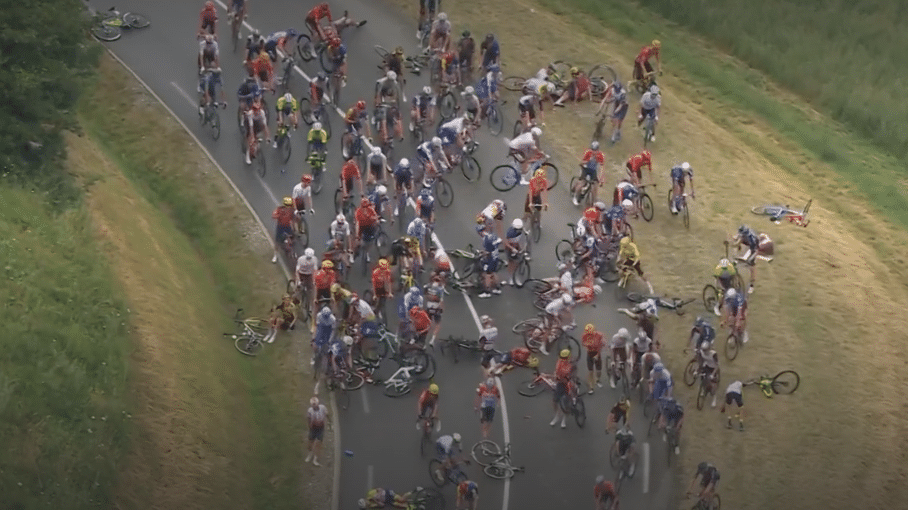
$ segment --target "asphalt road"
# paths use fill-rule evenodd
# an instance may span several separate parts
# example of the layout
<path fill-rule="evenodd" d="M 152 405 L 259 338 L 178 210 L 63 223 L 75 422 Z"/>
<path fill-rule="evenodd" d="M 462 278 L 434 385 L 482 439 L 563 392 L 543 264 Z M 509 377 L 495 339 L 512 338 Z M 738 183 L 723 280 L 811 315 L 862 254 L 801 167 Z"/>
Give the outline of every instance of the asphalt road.
<path fill-rule="evenodd" d="M 262 179 L 243 163 L 234 117 L 236 105 L 235 92 L 243 76 L 240 52 L 231 53 L 224 6 L 220 4 L 221 65 L 229 106 L 222 116 L 222 134 L 216 142 L 199 126 L 196 105 L 196 29 L 202 2 L 123 0 L 117 9 L 143 13 L 151 20 L 151 28 L 127 34 L 108 46 L 146 82 L 194 133 L 244 195 L 266 226 L 274 225 L 270 215 L 279 198 L 288 194 L 306 168 L 304 130 L 294 133 L 292 157 L 283 174 L 275 152 L 269 150 L 268 172 Z M 595 475 L 615 476 L 606 457 L 612 438 L 603 434 L 606 412 L 619 395 L 608 386 L 585 398 L 589 420 L 584 430 L 569 422 L 567 430 L 548 426 L 552 413 L 550 396 L 528 398 L 517 395 L 516 384 L 531 374 L 518 370 L 502 378 L 503 397 L 491 438 L 500 443 L 512 442 L 512 461 L 527 468 L 507 483 L 487 478 L 474 464 L 467 472 L 479 485 L 481 509 L 591 508 Z M 419 455 L 419 435 L 414 426 L 418 386 L 411 395 L 398 399 L 385 398 L 380 388 L 368 386 L 353 395 L 352 405 L 341 418 L 343 449 L 353 452 L 353 456 L 342 456 L 340 509 L 356 509 L 356 502 L 370 487 L 383 486 L 402 492 L 418 485 L 431 486 L 426 460 Z M 401 44 L 411 53 L 415 48 L 414 27 L 382 2 L 332 2 L 332 11 L 338 15 L 346 8 L 355 19 L 369 19 L 366 26 L 343 33 L 349 52 L 349 82 L 342 92 L 342 110 L 361 97 L 371 104 L 374 80 L 378 78 L 376 43 L 390 49 Z M 436 232 L 446 250 L 478 242 L 472 218 L 494 198 L 506 200 L 511 219 L 522 207 L 526 188 L 519 187 L 502 196 L 487 181 L 490 170 L 505 161 L 505 140 L 482 130 L 477 134 L 481 147 L 476 155 L 484 173 L 478 183 L 469 183 L 457 172 L 450 177 L 456 193 L 452 208 L 439 210 Z M 477 312 L 491 315 L 501 331 L 498 349 L 513 348 L 521 340 L 508 333 L 513 322 L 535 315 L 529 291 L 506 287 L 502 295 L 474 301 L 454 292 L 447 299 L 441 335 L 477 336 Z M 467 451 L 481 436 L 478 417 L 473 411 L 474 391 L 482 376 L 477 360 L 464 358 L 457 364 L 437 353 L 438 369 L 435 381 L 440 385 L 442 433 L 461 432 Z M 665 445 L 657 438 L 646 439 L 645 421 L 638 405 L 631 414 L 641 456 L 635 477 L 622 488 L 622 509 L 670 507 L 672 476 L 665 463 Z M 560 185 L 550 192 L 551 209 L 543 219 L 543 241 L 533 249 L 532 276 L 545 277 L 555 273 L 555 243 L 567 235 L 566 223 L 576 221 L 580 214 L 567 197 L 565 177 L 575 161 L 555 162 L 562 170 Z M 314 1 L 275 0 L 251 3 L 248 24 L 265 34 L 291 27 L 303 29 L 303 17 Z M 595 306 L 584 306 L 575 311 L 579 326 L 591 321 L 608 335 L 631 322 L 614 311 L 619 305 L 608 285 Z M 334 177 L 330 177 L 316 201 L 316 219 L 310 219 L 310 228 L 325 233 L 309 241 L 319 253 L 333 215 Z M 329 141 L 328 174 L 335 176 L 340 168 L 339 144 L 336 136 Z M 408 140 L 396 146 L 395 155 L 413 158 L 414 145 Z M 411 97 L 427 77 L 408 76 L 407 97 Z M 302 72 L 310 76 L 319 70 L 315 61 L 302 65 Z M 517 111 L 505 106 L 505 134 Z M 293 89 L 297 98 L 306 82 L 298 74 Z M 353 276 L 353 288 L 365 289 L 367 280 Z M 540 368 L 550 372 L 556 359 L 544 358 Z M 448 508 L 454 508 L 453 488 L 447 486 Z M 92 0 L 92 7 L 105 10 L 110 5 Z M 336 133 L 342 119 L 335 116 L 331 120 Z M 505 46 L 502 58 L 512 55 Z M 387 227 L 393 239 L 396 227 Z"/>

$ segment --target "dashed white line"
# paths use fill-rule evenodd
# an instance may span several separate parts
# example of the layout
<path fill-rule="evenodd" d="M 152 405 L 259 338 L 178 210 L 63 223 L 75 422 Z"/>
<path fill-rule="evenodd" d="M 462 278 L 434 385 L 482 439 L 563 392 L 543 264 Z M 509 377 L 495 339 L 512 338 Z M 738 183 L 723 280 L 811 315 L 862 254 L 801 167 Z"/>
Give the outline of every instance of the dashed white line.
<path fill-rule="evenodd" d="M 358 392 L 362 395 L 362 400 L 364 412 L 365 414 L 369 414 L 370 412 L 370 408 L 367 395 L 368 392 L 364 391 L 360 391 L 362 392 Z"/>
<path fill-rule="evenodd" d="M 643 467 L 642 490 L 643 494 L 647 494 L 649 490 L 650 461 L 650 444 L 647 442 L 643 442 Z"/>
<path fill-rule="evenodd" d="M 366 492 L 371 491 L 374 486 L 374 465 L 367 465 L 367 475 L 366 480 L 367 478 Z"/>

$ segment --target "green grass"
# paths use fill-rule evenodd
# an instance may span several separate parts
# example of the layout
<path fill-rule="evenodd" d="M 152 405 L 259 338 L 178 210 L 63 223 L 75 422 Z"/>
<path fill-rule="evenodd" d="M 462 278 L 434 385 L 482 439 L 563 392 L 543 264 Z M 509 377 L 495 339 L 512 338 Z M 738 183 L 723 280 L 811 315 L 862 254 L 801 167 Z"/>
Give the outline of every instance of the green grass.
<path fill-rule="evenodd" d="M 103 255 L 92 238 L 91 226 L 84 207 L 78 206 L 56 215 L 50 212 L 51 205 L 30 191 L 0 187 L 0 252 L 4 280 L 0 316 L 4 331 L 0 338 L 0 484 L 2 508 L 56 508 L 110 508 L 110 487 L 117 474 L 117 465 L 127 446 L 131 428 L 127 394 L 129 340 L 127 329 L 129 313 Z"/>

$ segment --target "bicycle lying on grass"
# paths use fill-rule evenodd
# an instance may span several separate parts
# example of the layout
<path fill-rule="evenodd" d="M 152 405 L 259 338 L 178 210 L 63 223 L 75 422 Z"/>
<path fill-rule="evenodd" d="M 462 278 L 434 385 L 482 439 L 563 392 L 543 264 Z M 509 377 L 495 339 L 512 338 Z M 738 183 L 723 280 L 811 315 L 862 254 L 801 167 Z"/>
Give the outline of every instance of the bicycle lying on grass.
<path fill-rule="evenodd" d="M 496 443 L 490 440 L 482 440 L 474 445 L 471 452 L 473 459 L 479 464 L 484 466 L 483 471 L 487 476 L 497 479 L 504 479 L 513 477 L 516 472 L 524 472 L 525 468 L 512 465 L 510 457 L 510 443 L 505 445 L 504 450 Z"/>
<path fill-rule="evenodd" d="M 231 333 L 224 333 L 224 335 L 233 339 L 236 349 L 244 354 L 251 356 L 256 356 L 263 346 L 265 337 L 270 328 L 269 322 L 266 319 L 254 317 L 241 319 L 243 309 L 239 308 L 236 312 L 233 320 L 238 327 L 238 331 Z"/>
<path fill-rule="evenodd" d="M 758 215 L 764 215 L 769 216 L 769 219 L 779 225 L 783 218 L 799 226 L 806 227 L 810 221 L 808 217 L 810 207 L 812 203 L 812 198 L 806 204 L 803 210 L 799 211 L 794 209 L 790 209 L 788 205 L 764 205 L 753 207 L 752 212 Z"/>
<path fill-rule="evenodd" d="M 743 382 L 744 386 L 751 385 L 758 385 L 766 398 L 771 398 L 775 394 L 790 394 L 798 389 L 800 381 L 799 375 L 794 370 L 786 370 L 780 372 L 774 376 L 763 375 Z"/>

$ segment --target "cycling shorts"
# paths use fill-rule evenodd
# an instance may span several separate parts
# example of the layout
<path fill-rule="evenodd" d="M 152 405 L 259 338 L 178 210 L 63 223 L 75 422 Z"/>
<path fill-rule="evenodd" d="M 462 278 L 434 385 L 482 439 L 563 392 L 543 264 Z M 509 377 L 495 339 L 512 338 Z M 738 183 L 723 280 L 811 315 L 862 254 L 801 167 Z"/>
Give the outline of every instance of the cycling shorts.
<path fill-rule="evenodd" d="M 536 113 L 534 105 L 531 103 L 529 104 L 525 104 L 518 102 L 518 109 L 521 115 L 527 113 L 530 119 L 536 119 Z"/>
<path fill-rule="evenodd" d="M 594 183 L 598 182 L 597 170 L 595 165 L 587 164 L 582 167 L 581 179 L 590 181 L 590 182 Z"/>
<path fill-rule="evenodd" d="M 489 256 L 482 259 L 481 264 L 481 268 L 482 272 L 487 273 L 493 273 L 497 272 L 500 266 L 501 262 L 497 257 Z"/>
<path fill-rule="evenodd" d="M 588 370 L 592 371 L 595 367 L 596 370 L 602 370 L 602 359 L 600 353 L 596 351 L 587 351 L 587 366 Z"/>
<path fill-rule="evenodd" d="M 375 239 L 377 232 L 377 225 L 369 225 L 367 226 L 360 226 L 360 235 L 361 239 L 365 242 L 370 242 Z"/>
<path fill-rule="evenodd" d="M 361 335 L 365 338 L 377 338 L 379 335 L 378 330 L 378 326 L 376 322 L 369 321 L 365 321 L 361 324 L 360 329 Z"/>
<path fill-rule="evenodd" d="M 567 396 L 568 392 L 567 384 L 562 381 L 558 381 L 553 392 L 553 402 L 559 402 L 563 396 Z"/>
<path fill-rule="evenodd" d="M 731 405 L 733 402 L 737 404 L 738 407 L 743 407 L 743 399 L 741 393 L 735 392 L 728 392 L 725 396 L 725 401 L 726 405 Z"/>
<path fill-rule="evenodd" d="M 653 397 L 657 400 L 666 394 L 668 389 L 668 381 L 663 379 L 654 381 Z"/>
<path fill-rule="evenodd" d="M 626 102 L 617 106 L 614 110 L 611 117 L 620 121 L 624 119 L 626 115 L 629 108 L 628 104 Z"/>
<path fill-rule="evenodd" d="M 655 108 L 651 109 L 646 109 L 642 107 L 641 108 L 641 115 L 644 119 L 649 116 L 655 118 Z"/>
<path fill-rule="evenodd" d="M 454 143 L 457 138 L 457 134 L 455 130 L 450 128 L 442 128 L 438 134 L 442 140 L 444 145 L 449 145 Z"/>
<path fill-rule="evenodd" d="M 437 323 L 440 322 L 442 314 L 442 308 L 438 307 L 439 308 L 427 308 L 426 310 L 427 314 L 431 320 Z"/>
<path fill-rule="evenodd" d="M 413 178 L 412 174 L 403 175 L 395 174 L 395 182 L 398 189 L 404 188 L 405 187 L 409 187 L 412 183 Z"/>
<path fill-rule="evenodd" d="M 446 452 L 442 446 L 436 443 L 436 455 L 439 461 L 444 461 L 450 459 L 454 457 L 453 447 L 451 451 Z"/>
<path fill-rule="evenodd" d="M 320 152 L 325 150 L 325 143 L 324 143 L 320 140 L 314 140 L 308 143 L 312 144 L 311 145 L 311 150 L 314 151 L 318 151 Z"/>
<path fill-rule="evenodd" d="M 532 205 L 531 202 L 530 195 L 528 194 L 525 200 L 524 213 L 531 214 L 538 210 L 542 210 L 542 199 L 541 194 L 532 195 Z"/>
<path fill-rule="evenodd" d="M 489 406 L 487 407 L 481 407 L 481 414 L 480 423 L 492 423 L 494 418 L 495 410 L 495 406 Z"/>
<path fill-rule="evenodd" d="M 275 238 L 278 243 L 284 242 L 285 237 L 292 237 L 293 235 L 292 226 L 287 226 L 277 225 L 276 230 Z"/>

